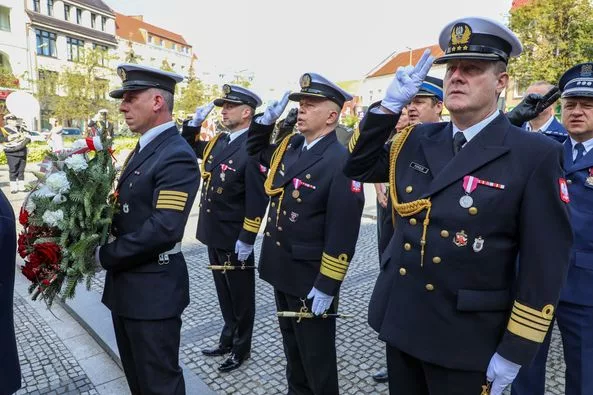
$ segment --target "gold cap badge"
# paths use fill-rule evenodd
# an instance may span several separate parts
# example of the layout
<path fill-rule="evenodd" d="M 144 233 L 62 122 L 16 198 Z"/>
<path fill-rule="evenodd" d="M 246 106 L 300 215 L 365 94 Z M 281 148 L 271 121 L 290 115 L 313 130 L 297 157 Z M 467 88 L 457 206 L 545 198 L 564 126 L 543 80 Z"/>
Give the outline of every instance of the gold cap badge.
<path fill-rule="evenodd" d="M 301 88 L 308 88 L 311 84 L 311 77 L 309 74 L 305 74 L 301 77 L 300 82 Z"/>
<path fill-rule="evenodd" d="M 232 90 L 230 85 L 226 84 L 224 84 L 223 87 L 223 93 L 226 95 L 230 94 Z"/>
<path fill-rule="evenodd" d="M 451 33 L 451 39 L 450 46 L 464 45 L 468 43 L 472 35 L 472 31 L 469 25 L 465 23 L 461 23 L 453 26 Z"/>
<path fill-rule="evenodd" d="M 123 67 L 119 67 L 117 70 L 117 73 L 120 78 L 121 78 L 122 82 L 125 82 L 127 79 L 127 74 L 124 68 Z"/>

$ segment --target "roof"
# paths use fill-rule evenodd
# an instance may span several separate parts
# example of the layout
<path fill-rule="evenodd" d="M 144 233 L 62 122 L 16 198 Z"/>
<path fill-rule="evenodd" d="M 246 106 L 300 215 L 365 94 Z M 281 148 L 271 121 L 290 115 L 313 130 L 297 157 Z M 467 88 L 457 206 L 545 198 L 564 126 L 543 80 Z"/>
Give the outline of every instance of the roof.
<path fill-rule="evenodd" d="M 51 17 L 29 10 L 26 11 L 33 25 L 41 25 L 44 27 L 48 27 L 63 31 L 66 31 L 75 35 L 80 36 L 85 39 L 89 38 L 93 38 L 98 41 L 101 41 L 105 43 L 109 43 L 113 45 L 117 45 L 117 39 L 112 35 L 104 32 L 89 28 L 70 22 Z"/>
<path fill-rule="evenodd" d="M 402 66 L 406 66 L 410 64 L 410 50 L 396 53 L 381 64 L 376 67 L 367 74 L 366 78 L 371 78 L 394 74 L 398 67 Z M 431 52 L 434 57 L 441 57 L 444 53 L 439 46 L 436 44 L 431 46 L 418 48 L 412 50 L 412 55 L 411 64 L 416 64 L 424 52 L 425 48 L 430 48 Z"/>
<path fill-rule="evenodd" d="M 135 17 L 128 16 L 115 12 L 116 34 L 120 38 L 143 44 L 146 44 L 146 38 L 141 32 L 141 28 L 152 35 L 166 39 L 170 41 L 191 47 L 180 34 L 175 33 L 145 22 L 142 20 Z"/>
<path fill-rule="evenodd" d="M 114 13 L 112 9 L 106 4 L 103 1 L 99 0 L 67 0 L 67 2 L 76 3 L 107 13 L 111 15 L 115 14 Z"/>
<path fill-rule="evenodd" d="M 512 3 L 511 10 L 524 6 L 531 2 L 531 0 L 513 0 Z"/>

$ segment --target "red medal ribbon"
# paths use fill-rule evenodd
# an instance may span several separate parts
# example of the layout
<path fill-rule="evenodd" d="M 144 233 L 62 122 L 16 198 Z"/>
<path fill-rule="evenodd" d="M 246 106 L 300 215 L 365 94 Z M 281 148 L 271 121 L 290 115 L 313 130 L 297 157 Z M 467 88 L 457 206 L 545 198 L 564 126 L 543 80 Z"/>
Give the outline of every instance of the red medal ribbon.
<path fill-rule="evenodd" d="M 316 188 L 315 186 L 304 182 L 301 180 L 297 178 L 293 178 L 292 182 L 293 182 L 294 189 L 297 190 L 300 186 L 304 186 L 311 189 L 315 190 Z"/>
<path fill-rule="evenodd" d="M 477 186 L 480 181 L 478 178 L 472 176 L 466 175 L 463 180 L 463 185 L 464 191 L 468 194 L 469 194 L 474 191 L 477 187 Z"/>
<path fill-rule="evenodd" d="M 505 185 L 501 184 L 478 179 L 478 183 L 482 185 L 483 185 L 499 189 L 505 189 Z"/>
<path fill-rule="evenodd" d="M 592 167 L 588 169 L 589 173 L 589 176 L 592 176 L 593 178 L 593 167 Z"/>
<path fill-rule="evenodd" d="M 230 170 L 234 172 L 236 171 L 235 169 L 227 165 L 228 164 L 221 163 L 221 169 L 223 173 L 227 170 Z"/>

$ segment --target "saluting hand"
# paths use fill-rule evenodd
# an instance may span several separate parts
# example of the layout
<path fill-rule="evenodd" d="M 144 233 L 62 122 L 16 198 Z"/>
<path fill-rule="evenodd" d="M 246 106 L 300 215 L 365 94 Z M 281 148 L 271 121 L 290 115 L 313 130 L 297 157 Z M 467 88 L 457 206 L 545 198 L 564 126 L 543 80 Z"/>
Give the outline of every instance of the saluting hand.
<path fill-rule="evenodd" d="M 554 86 L 544 95 L 533 93 L 529 94 L 512 110 L 506 114 L 511 124 L 520 127 L 526 122 L 535 118 L 542 112 L 556 101 L 561 95 L 558 87 Z"/>
<path fill-rule="evenodd" d="M 434 60 L 430 50 L 426 49 L 421 58 L 415 66 L 409 66 L 401 67 L 396 71 L 395 78 L 387 89 L 385 97 L 381 103 L 382 107 L 394 113 L 400 113 L 403 107 L 409 103 L 418 92 L 422 83 L 431 67 Z"/>
<path fill-rule="evenodd" d="M 290 91 L 287 91 L 279 101 L 273 101 L 266 109 L 263 115 L 259 118 L 258 123 L 265 125 L 271 125 L 275 123 L 284 111 L 288 103 Z"/>
<path fill-rule="evenodd" d="M 214 104 L 215 103 L 211 102 L 201 107 L 197 107 L 194 115 L 193 119 L 188 122 L 188 125 L 192 127 L 196 127 L 200 126 L 207 117 L 214 107 Z"/>

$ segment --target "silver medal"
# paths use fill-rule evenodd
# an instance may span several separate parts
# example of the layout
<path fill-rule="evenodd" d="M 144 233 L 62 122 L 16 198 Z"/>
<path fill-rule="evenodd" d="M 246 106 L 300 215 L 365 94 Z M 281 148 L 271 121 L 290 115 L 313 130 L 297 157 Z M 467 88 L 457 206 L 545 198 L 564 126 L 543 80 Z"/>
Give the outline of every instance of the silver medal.
<path fill-rule="evenodd" d="M 128 203 L 125 203 L 122 208 L 123 212 L 127 214 L 128 212 L 129 214 L 129 207 Z"/>
<path fill-rule="evenodd" d="M 221 171 L 220 176 L 221 181 L 223 181 L 224 183 L 225 179 L 225 174 L 226 173 L 222 172 Z"/>
<path fill-rule="evenodd" d="M 469 208 L 473 206 L 473 198 L 469 195 L 465 195 L 460 198 L 459 203 L 462 208 Z"/>

